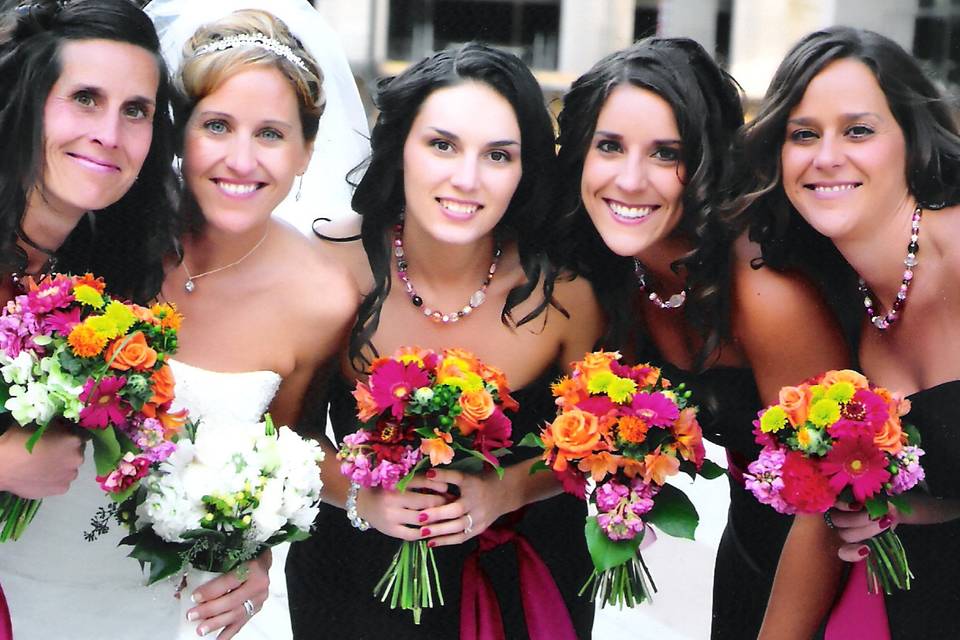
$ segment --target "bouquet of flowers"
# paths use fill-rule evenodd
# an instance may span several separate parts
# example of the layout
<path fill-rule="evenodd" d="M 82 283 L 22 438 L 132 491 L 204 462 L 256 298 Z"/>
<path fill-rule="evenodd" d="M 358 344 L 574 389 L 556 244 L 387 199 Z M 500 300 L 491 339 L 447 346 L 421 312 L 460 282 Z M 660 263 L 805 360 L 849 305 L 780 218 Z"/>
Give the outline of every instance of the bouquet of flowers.
<path fill-rule="evenodd" d="M 199 586 L 220 574 L 235 570 L 242 573 L 241 564 L 279 543 L 306 539 L 317 515 L 322 484 L 317 463 L 323 459 L 323 453 L 316 441 L 302 438 L 287 427 L 276 428 L 268 414 L 264 423 L 188 425 L 173 452 L 166 460 L 152 468 L 135 493 L 120 506 L 119 517 L 132 531 L 121 543 L 134 546 L 130 556 L 149 566 L 149 584 L 181 572 L 189 564 L 185 582 Z M 196 637 L 195 623 L 181 630 L 181 637 Z M 188 599 L 182 599 L 183 607 L 193 606 Z"/>
<path fill-rule="evenodd" d="M 674 389 L 658 368 L 647 364 L 631 366 L 621 364 L 619 352 L 593 352 L 574 364 L 572 376 L 562 378 L 551 387 L 560 411 L 556 419 L 539 434 L 528 434 L 520 445 L 542 447 L 543 457 L 532 470 L 552 469 L 567 492 L 586 500 L 589 479 L 596 484 L 588 500 L 596 507 L 597 515 L 586 518 L 585 535 L 595 569 L 580 592 L 591 589 L 591 600 L 613 605 L 632 607 L 650 598 L 652 579 L 639 551 L 651 523 L 670 535 L 693 539 L 698 520 L 696 509 L 683 492 L 666 483 L 667 478 L 683 471 L 694 477 L 716 478 L 724 471 L 705 457 L 701 429 L 689 393 L 682 384 Z"/>
<path fill-rule="evenodd" d="M 832 370 L 796 387 L 785 387 L 780 390 L 779 403 L 761 411 L 754 423 L 757 442 L 763 446 L 759 458 L 748 466 L 746 485 L 761 503 L 770 505 L 780 513 L 825 513 L 839 499 L 864 504 L 871 518 L 883 517 L 891 505 L 908 514 L 911 506 L 901 495 L 916 486 L 925 476 L 918 459 L 925 453 L 919 447 L 919 432 L 899 419 L 910 411 L 909 401 L 883 388 L 871 385 L 862 374 L 850 370 Z M 872 551 L 867 560 L 868 588 L 873 593 L 909 588 L 912 577 L 902 543 L 891 529 L 867 541 Z"/>
<path fill-rule="evenodd" d="M 105 282 L 88 274 L 81 277 L 56 275 L 38 284 L 31 284 L 28 293 L 14 297 L 0 313 L 0 411 L 9 412 L 19 426 L 36 426 L 26 446 L 31 451 L 55 417 L 76 424 L 82 435 L 93 438 L 98 483 L 115 501 L 123 501 L 132 491 L 151 463 L 163 460 L 172 453 L 174 439 L 186 416 L 169 412 L 175 382 L 166 360 L 176 349 L 181 316 L 166 303 L 148 308 L 115 300 L 105 293 Z M 9 493 L 0 493 L 0 542 L 19 538 L 40 506 L 40 500 L 27 500 Z"/>
<path fill-rule="evenodd" d="M 368 383 L 358 382 L 353 394 L 357 402 L 360 429 L 345 437 L 338 454 L 342 473 L 359 486 L 403 491 L 415 473 L 427 467 L 444 465 L 478 471 L 488 464 L 502 477 L 503 471 L 497 461 L 510 447 L 511 423 L 503 411 L 517 409 L 502 372 L 481 362 L 471 353 L 458 349 L 446 349 L 442 353 L 416 348 L 401 348 L 393 357 L 377 359 L 372 365 Z M 390 606 L 412 611 L 415 623 L 419 624 L 422 609 L 433 607 L 433 584 L 441 606 L 443 598 L 432 549 L 422 541 L 403 542 L 387 571 L 373 591 L 384 602 L 390 599 Z"/>

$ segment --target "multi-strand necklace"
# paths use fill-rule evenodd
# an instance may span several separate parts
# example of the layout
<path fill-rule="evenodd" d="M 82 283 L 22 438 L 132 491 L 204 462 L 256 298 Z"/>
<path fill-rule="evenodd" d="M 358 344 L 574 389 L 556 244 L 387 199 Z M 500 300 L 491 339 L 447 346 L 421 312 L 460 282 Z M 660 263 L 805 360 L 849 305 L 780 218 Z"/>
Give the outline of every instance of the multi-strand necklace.
<path fill-rule="evenodd" d="M 501 244 L 496 240 L 491 264 L 479 289 L 472 294 L 465 305 L 457 311 L 447 312 L 436 310 L 425 304 L 422 298 L 417 292 L 408 275 L 408 262 L 405 255 L 403 241 L 403 234 L 404 224 L 402 219 L 394 228 L 393 252 L 398 276 L 404 286 L 405 290 L 413 305 L 422 311 L 424 316 L 438 323 L 445 324 L 454 323 L 468 316 L 477 308 L 485 302 L 487 289 L 495 275 L 502 252 Z"/>
<path fill-rule="evenodd" d="M 864 279 L 859 278 L 859 289 L 864 298 L 864 307 L 869 320 L 880 332 L 885 331 L 896 322 L 907 299 L 908 292 L 914 276 L 914 269 L 917 265 L 919 248 L 918 241 L 922 210 L 918 204 L 912 216 L 910 239 L 908 244 L 906 256 L 903 261 L 905 267 L 900 286 L 892 305 L 887 313 L 881 316 L 875 308 L 871 292 Z"/>
<path fill-rule="evenodd" d="M 633 258 L 634 271 L 640 292 L 647 294 L 647 298 L 654 304 L 661 309 L 676 309 L 682 307 L 686 300 L 687 292 L 684 288 L 678 293 L 672 295 L 665 301 L 654 291 L 648 287 L 646 280 L 646 271 L 639 259 Z"/>

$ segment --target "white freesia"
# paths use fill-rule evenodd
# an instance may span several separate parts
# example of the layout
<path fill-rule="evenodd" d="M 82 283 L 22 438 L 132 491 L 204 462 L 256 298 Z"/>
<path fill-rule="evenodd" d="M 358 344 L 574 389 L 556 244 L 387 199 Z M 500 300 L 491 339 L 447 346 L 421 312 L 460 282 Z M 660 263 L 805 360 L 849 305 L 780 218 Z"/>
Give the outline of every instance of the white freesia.
<path fill-rule="evenodd" d="M 28 381 L 33 379 L 33 368 L 36 362 L 36 358 L 30 352 L 25 350 L 20 352 L 16 357 L 11 359 L 7 354 L 0 349 L 0 373 L 7 384 L 25 385 Z"/>
<path fill-rule="evenodd" d="M 30 379 L 26 385 L 12 385 L 9 389 L 10 398 L 4 404 L 5 408 L 10 411 L 16 421 L 22 425 L 33 423 L 40 425 L 47 425 L 56 413 L 58 408 L 58 403 L 55 397 L 51 397 L 45 385 Z"/>

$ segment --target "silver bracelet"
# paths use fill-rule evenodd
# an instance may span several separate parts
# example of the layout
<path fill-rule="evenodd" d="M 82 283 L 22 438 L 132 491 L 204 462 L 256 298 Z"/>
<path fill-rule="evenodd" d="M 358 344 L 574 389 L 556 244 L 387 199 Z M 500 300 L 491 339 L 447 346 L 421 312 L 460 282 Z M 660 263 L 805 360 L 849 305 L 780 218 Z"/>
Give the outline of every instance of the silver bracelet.
<path fill-rule="evenodd" d="M 353 527 L 361 531 L 365 531 L 369 529 L 370 525 L 366 520 L 359 516 L 357 509 L 357 498 L 360 485 L 356 482 L 351 482 L 347 495 L 345 506 L 348 519 Z"/>

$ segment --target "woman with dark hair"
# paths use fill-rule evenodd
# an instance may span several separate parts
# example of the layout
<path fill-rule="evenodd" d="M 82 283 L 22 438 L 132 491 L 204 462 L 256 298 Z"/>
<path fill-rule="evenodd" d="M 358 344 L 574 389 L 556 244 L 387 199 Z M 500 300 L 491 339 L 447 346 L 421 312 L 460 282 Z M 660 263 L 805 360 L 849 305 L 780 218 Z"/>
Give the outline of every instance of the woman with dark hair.
<path fill-rule="evenodd" d="M 590 289 L 584 282 L 556 282 L 542 247 L 555 181 L 553 131 L 540 89 L 530 71 L 514 56 L 476 43 L 436 54 L 380 84 L 376 100 L 380 113 L 371 138 L 372 157 L 353 199 L 353 208 L 363 216 L 359 242 L 330 246 L 350 265 L 365 296 L 341 369 L 328 392 L 332 425 L 338 440 L 355 429 L 355 403 L 349 392 L 377 354 L 393 354 L 401 346 L 465 348 L 506 373 L 521 408 L 513 419 L 513 442 L 538 429 L 556 413 L 548 386 L 563 365 L 589 352 L 599 334 L 599 318 Z M 395 638 L 511 637 L 560 638 L 590 637 L 594 605 L 576 594 L 592 567 L 582 537 L 585 503 L 561 492 L 552 474 L 528 474 L 536 451 L 520 449 L 505 460 L 505 478 L 439 469 L 417 477 L 403 493 L 360 488 L 339 474 L 334 450 L 328 444 L 323 505 L 314 537 L 293 545 L 287 567 L 294 632 L 296 638 L 328 636 L 375 638 L 387 631 Z M 421 626 L 414 626 L 409 612 L 390 609 L 373 597 L 372 588 L 387 568 L 400 540 L 426 539 L 434 546 L 446 605 L 423 611 Z M 484 592 L 475 571 L 460 572 L 468 558 L 490 577 L 495 598 L 463 601 L 461 592 Z M 526 583 L 522 569 L 538 563 L 538 555 L 546 566 L 536 585 Z"/>
<path fill-rule="evenodd" d="M 954 247 L 960 228 L 960 141 L 953 108 L 910 55 L 888 38 L 868 31 L 839 27 L 813 33 L 800 41 L 780 64 L 756 120 L 746 128 L 742 147 L 755 179 L 745 198 L 753 203 L 751 224 L 766 244 L 824 271 L 805 239 L 831 247 L 844 261 L 824 274 L 824 291 L 844 292 L 847 307 L 866 309 L 852 342 L 859 368 L 872 382 L 908 396 L 913 408 L 904 420 L 920 430 L 928 495 L 913 497 L 911 513 L 897 512 L 873 521 L 862 505 L 840 503 L 824 517 L 797 517 L 782 556 L 762 638 L 810 638 L 832 603 L 836 582 L 825 584 L 819 576 L 834 572 L 820 548 L 853 564 L 844 590 L 826 624 L 826 637 L 948 638 L 956 635 L 955 617 L 960 598 L 955 582 L 960 563 L 956 549 L 960 536 L 960 485 L 953 470 L 960 455 L 956 394 L 960 388 L 960 326 L 955 319 L 960 311 L 960 256 Z M 862 541 L 896 524 L 915 578 L 909 591 L 898 591 L 884 598 L 867 596 L 863 558 L 871 552 Z"/>
<path fill-rule="evenodd" d="M 744 487 L 742 472 L 759 449 L 753 441 L 751 424 L 761 403 L 776 402 L 779 388 L 844 363 L 843 341 L 831 315 L 799 273 L 771 269 L 740 227 L 731 227 L 720 212 L 731 181 L 730 145 L 743 120 L 738 86 L 695 41 L 683 38 L 650 38 L 607 57 L 571 85 L 560 116 L 560 181 L 566 188 L 561 204 L 559 261 L 591 281 L 609 321 L 605 347 L 621 349 L 633 358 L 665 364 L 667 378 L 689 384 L 702 411 L 699 417 L 706 437 L 728 449 L 731 504 L 714 571 L 712 638 L 754 637 L 759 629 L 781 547 L 790 521 L 756 502 Z"/>
<path fill-rule="evenodd" d="M 0 206 L 0 299 L 4 302 L 18 294 L 22 276 L 39 278 L 52 271 L 93 272 L 106 278 L 113 292 L 144 303 L 157 294 L 163 277 L 162 260 L 172 247 L 174 222 L 171 216 L 174 189 L 168 83 L 157 37 L 148 18 L 128 0 L 77 0 L 67 3 L 50 0 L 31 0 L 0 15 Z M 62 497 L 49 500 L 22 541 L 6 544 L 0 559 L 0 581 L 5 583 L 19 638 L 30 638 L 30 619 L 50 617 L 50 602 L 74 601 L 79 585 L 71 585 L 68 599 L 34 600 L 31 581 L 40 570 L 45 580 L 56 580 L 57 554 L 64 550 L 63 539 L 79 537 L 82 524 L 72 520 L 67 528 L 54 521 L 67 501 Z M 0 490 L 35 499 L 65 493 L 83 460 L 81 441 L 56 427 L 48 431 L 30 456 L 24 449 L 25 430 L 8 428 L 0 438 Z M 82 468 L 92 476 L 92 461 Z M 59 635 L 77 637 L 70 630 Z"/>

